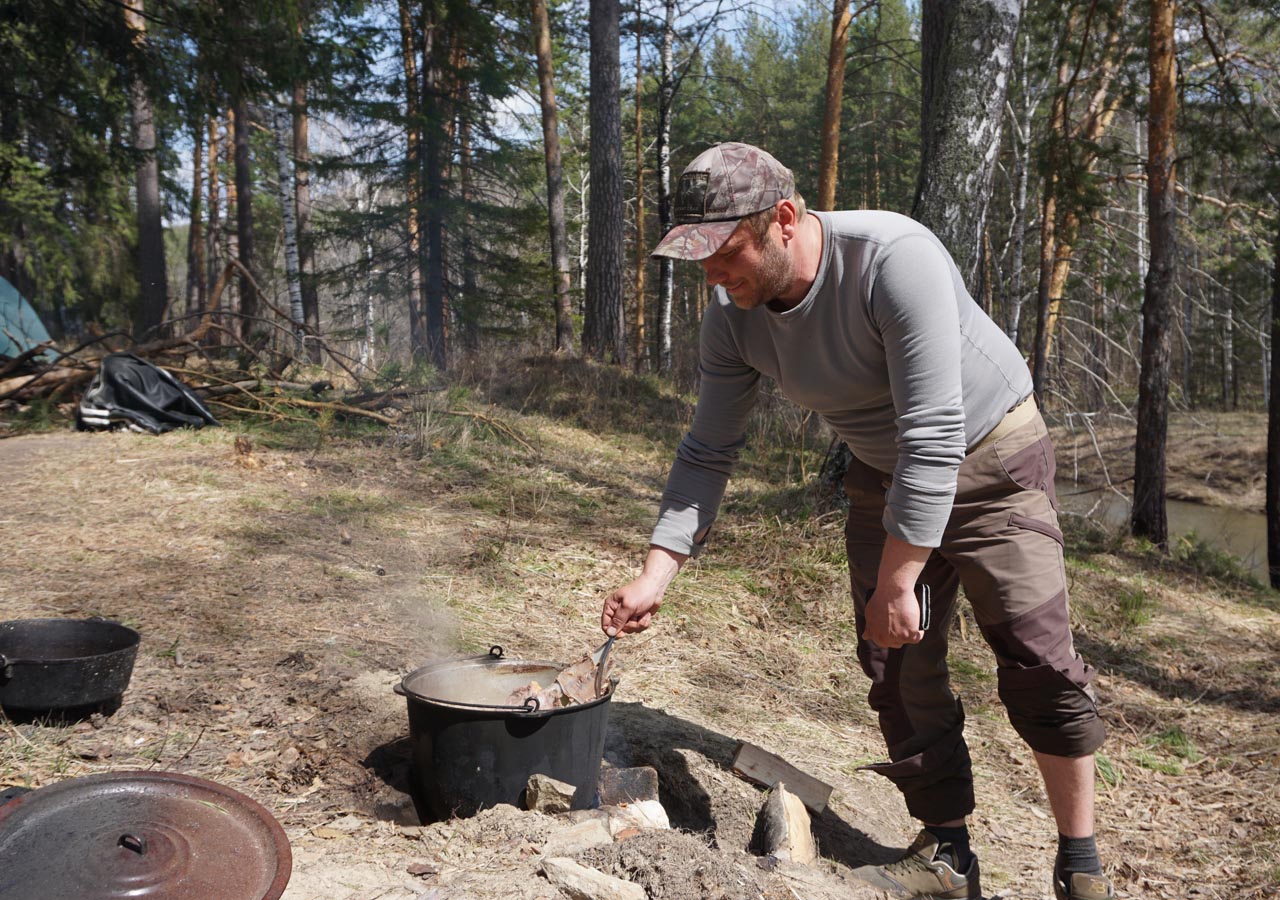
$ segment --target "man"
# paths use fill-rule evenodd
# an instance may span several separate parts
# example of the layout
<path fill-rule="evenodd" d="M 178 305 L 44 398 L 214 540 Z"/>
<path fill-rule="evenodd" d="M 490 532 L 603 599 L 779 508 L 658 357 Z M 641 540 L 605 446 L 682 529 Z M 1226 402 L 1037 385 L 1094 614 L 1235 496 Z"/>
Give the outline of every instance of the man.
<path fill-rule="evenodd" d="M 904 216 L 880 211 L 807 212 L 789 171 L 768 153 L 749 145 L 726 142 L 704 152 L 684 170 L 676 196 L 676 224 L 653 255 L 700 261 L 714 292 L 701 328 L 699 397 L 693 425 L 678 449 L 641 575 L 606 598 L 601 624 L 608 635 L 647 628 L 680 565 L 704 546 L 746 429 L 761 375 L 775 379 L 787 398 L 822 415 L 854 453 L 844 487 L 850 500 L 846 537 L 859 638 L 858 652 L 891 761 L 868 767 L 890 778 L 902 792 L 909 812 L 925 826 L 900 861 L 858 873 L 901 897 L 980 898 L 978 861 L 970 849 L 966 818 L 974 809 L 971 764 L 963 735 L 963 707 L 947 685 L 947 639 L 961 582 L 998 664 L 999 693 L 1013 725 L 1035 754 L 1060 834 L 1053 880 L 1058 900 L 1101 900 L 1115 896 L 1103 873 L 1093 835 L 1093 755 L 1105 734 L 1088 687 L 1092 672 L 1075 653 L 1069 628 L 1062 537 L 1057 525 L 1053 449 L 1031 395 L 1031 379 L 1017 349 L 971 299 L 950 256 L 930 231 Z M 932 589 L 932 624 L 923 623 L 918 584 Z"/>

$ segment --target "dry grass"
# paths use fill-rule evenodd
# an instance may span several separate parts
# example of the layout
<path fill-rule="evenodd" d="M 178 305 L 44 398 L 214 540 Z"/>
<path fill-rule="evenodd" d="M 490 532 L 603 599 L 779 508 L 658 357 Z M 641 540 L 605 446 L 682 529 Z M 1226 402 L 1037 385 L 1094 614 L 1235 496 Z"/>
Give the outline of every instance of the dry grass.
<path fill-rule="evenodd" d="M 692 399 L 657 381 L 581 362 L 534 359 L 472 369 L 449 390 L 425 396 L 398 430 L 352 432 L 331 421 L 316 429 L 262 431 L 245 421 L 217 431 L 150 437 L 53 433 L 0 441 L 6 513 L 0 591 L 7 617 L 102 614 L 132 622 L 146 638 L 125 709 L 98 727 L 0 723 L 0 782 L 37 786 L 88 772 L 149 766 L 186 771 L 237 786 L 266 803 L 287 827 L 303 865 L 288 897 L 357 897 L 318 888 L 318 842 L 332 862 L 355 871 L 371 850 L 314 837 L 314 827 L 351 812 L 370 822 L 405 815 L 397 749 L 405 731 L 402 702 L 389 691 L 397 676 L 434 656 L 481 652 L 497 642 L 514 656 L 568 661 L 598 643 L 600 601 L 639 568 L 673 446 L 692 416 Z M 910 824 L 889 783 L 856 768 L 883 755 L 856 658 L 840 523 L 809 486 L 827 446 L 816 424 L 775 401 L 753 424 L 755 442 L 729 492 L 710 551 L 674 582 L 655 628 L 616 647 L 623 674 L 613 722 L 615 762 L 653 762 L 664 769 L 664 791 L 689 791 L 673 816 L 727 848 L 745 844 L 759 795 L 726 770 L 736 741 L 756 742 L 836 787 L 831 810 L 814 826 L 833 872 L 906 840 Z M 1111 737 L 1101 760 L 1100 841 L 1127 896 L 1181 898 L 1193 881 L 1206 899 L 1275 897 L 1279 804 L 1280 619 L 1273 595 L 1161 562 L 1128 541 L 1080 533 L 1070 543 L 1078 645 L 1094 665 Z M 1007 898 L 1042 898 L 1055 838 L 1034 765 L 1002 716 L 987 648 L 972 627 L 956 635 L 951 669 L 965 700 L 979 781 L 975 833 L 989 887 Z M 1226 419 L 1214 423 L 1224 457 L 1253 444 L 1256 421 L 1238 435 Z M 511 855 L 510 847 L 480 847 L 476 871 Z"/>

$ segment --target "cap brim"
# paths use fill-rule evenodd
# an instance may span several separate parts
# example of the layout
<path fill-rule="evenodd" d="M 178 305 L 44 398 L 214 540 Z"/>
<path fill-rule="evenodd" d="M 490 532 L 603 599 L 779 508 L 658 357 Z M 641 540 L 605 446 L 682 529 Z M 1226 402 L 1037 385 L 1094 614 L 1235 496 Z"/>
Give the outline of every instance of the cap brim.
<path fill-rule="evenodd" d="M 717 252 L 738 226 L 740 220 L 736 220 L 698 223 L 679 225 L 672 228 L 651 253 L 651 256 L 690 260 L 702 260 Z"/>

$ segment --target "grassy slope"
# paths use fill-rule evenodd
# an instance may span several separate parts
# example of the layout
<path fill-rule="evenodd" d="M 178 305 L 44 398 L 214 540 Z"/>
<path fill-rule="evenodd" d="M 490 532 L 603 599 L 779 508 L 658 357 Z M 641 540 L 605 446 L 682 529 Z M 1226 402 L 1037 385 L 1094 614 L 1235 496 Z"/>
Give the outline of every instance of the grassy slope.
<path fill-rule="evenodd" d="M 185 492 L 179 503 L 157 477 L 146 482 L 162 514 L 181 522 L 195 500 L 208 504 L 188 535 L 191 554 L 211 545 L 207 600 L 192 608 L 237 639 L 259 633 L 248 622 L 271 627 L 301 646 L 318 620 L 327 646 L 338 640 L 351 665 L 390 670 L 407 663 L 399 638 L 412 628 L 389 612 L 417 606 L 451 651 L 481 651 L 500 640 L 518 656 L 569 659 L 598 639 L 597 617 L 604 593 L 632 577 L 642 557 L 671 452 L 692 415 L 692 400 L 653 380 L 581 363 L 534 360 L 471 371 L 451 391 L 426 395 L 398 430 L 346 429 L 330 421 L 291 430 L 232 421 L 228 429 L 145 444 L 147 456 L 190 454 L 193 468 L 172 481 Z M 723 769 L 726 747 L 750 739 L 836 787 L 831 810 L 814 828 L 830 857 L 865 836 L 900 847 L 910 826 L 889 784 L 856 768 L 883 753 L 856 660 L 839 513 L 825 511 L 811 484 L 827 445 L 814 428 L 785 403 L 767 402 L 722 512 L 710 551 L 676 580 L 655 628 L 618 646 L 629 721 L 676 729 L 688 739 L 675 747 L 648 747 L 643 726 L 626 735 L 639 761 L 659 761 L 670 784 L 683 764 L 706 795 L 672 812 L 679 824 L 712 828 L 723 846 L 744 846 L 757 800 Z M 1097 685 L 1112 736 L 1100 760 L 1100 837 L 1109 866 L 1129 896 L 1186 897 L 1188 878 L 1208 897 L 1263 898 L 1280 878 L 1280 776 L 1280 619 L 1275 595 L 1234 577 L 1222 561 L 1202 551 L 1174 564 L 1138 545 L 1068 524 L 1077 645 L 1099 671 Z M 988 886 L 1010 896 L 1040 897 L 1053 849 L 1053 830 L 1033 764 L 1002 716 L 989 653 L 969 621 L 958 627 L 951 665 L 964 699 L 980 786 L 976 832 Z M 249 593 L 293 598 L 305 620 L 236 619 L 243 602 L 231 591 L 221 618 L 223 585 L 251 580 Z M 237 432 L 250 436 L 264 469 L 220 467 Z M 270 673 L 281 650 L 249 645 Z M 367 639 L 342 616 L 370 618 Z"/>

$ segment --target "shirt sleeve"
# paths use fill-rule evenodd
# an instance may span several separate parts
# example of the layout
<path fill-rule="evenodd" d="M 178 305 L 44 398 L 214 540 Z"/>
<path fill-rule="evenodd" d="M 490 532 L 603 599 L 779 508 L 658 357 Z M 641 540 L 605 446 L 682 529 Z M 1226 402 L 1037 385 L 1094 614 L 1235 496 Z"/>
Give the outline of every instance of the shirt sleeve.
<path fill-rule="evenodd" d="M 887 497 L 883 523 L 887 532 L 910 544 L 922 547 L 938 547 L 954 501 L 958 468 L 965 456 L 965 421 L 961 375 L 961 335 L 956 286 L 951 266 L 943 248 L 925 235 L 912 235 L 897 240 L 886 249 L 874 273 L 871 288 L 872 316 L 883 338 L 897 426 L 897 460 Z"/>
<path fill-rule="evenodd" d="M 651 544 L 694 557 L 699 555 L 719 508 L 730 474 L 745 443 L 746 427 L 758 394 L 760 373 L 741 359 L 725 316 L 714 298 L 704 316 L 700 337 L 700 382 L 693 424 L 677 449 L 676 457 L 669 474 Z"/>

